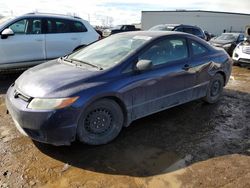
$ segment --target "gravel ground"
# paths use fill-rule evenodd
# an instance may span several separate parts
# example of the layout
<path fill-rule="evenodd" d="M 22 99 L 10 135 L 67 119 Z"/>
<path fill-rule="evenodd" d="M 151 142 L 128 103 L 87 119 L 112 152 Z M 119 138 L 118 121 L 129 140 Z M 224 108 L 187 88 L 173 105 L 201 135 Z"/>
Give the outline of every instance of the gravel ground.
<path fill-rule="evenodd" d="M 14 74 L 8 78 L 0 78 L 0 115 L 0 187 L 102 187 L 119 187 L 123 188 L 130 187 L 219 187 L 250 187 L 250 69 L 234 67 L 231 79 L 225 90 L 221 99 L 217 104 L 208 105 L 199 100 L 182 105 L 136 121 L 129 127 L 124 129 L 117 139 L 109 144 L 101 146 L 89 146 L 76 142 L 69 146 L 58 147 L 37 143 L 22 135 L 17 131 L 11 118 L 6 112 L 4 101 L 4 95 L 9 85 L 17 78 L 18 74 Z"/>

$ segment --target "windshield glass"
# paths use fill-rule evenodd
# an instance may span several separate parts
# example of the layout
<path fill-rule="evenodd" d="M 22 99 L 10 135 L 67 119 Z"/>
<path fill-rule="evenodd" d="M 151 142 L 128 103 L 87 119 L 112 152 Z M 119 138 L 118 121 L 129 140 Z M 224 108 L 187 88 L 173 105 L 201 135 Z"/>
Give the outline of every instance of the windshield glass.
<path fill-rule="evenodd" d="M 112 29 L 120 30 L 122 26 L 123 25 L 116 25 L 118 26 L 114 26 Z"/>
<path fill-rule="evenodd" d="M 164 25 L 157 25 L 149 29 L 151 31 L 171 31 L 175 28 L 170 26 Z"/>
<path fill-rule="evenodd" d="M 0 19 L 0 25 L 1 25 L 7 22 L 13 18 L 11 17 L 4 17 Z"/>
<path fill-rule="evenodd" d="M 229 41 L 233 40 L 237 40 L 237 39 L 239 35 L 240 34 L 227 33 L 225 33 L 215 39 L 220 40 L 231 40 Z"/>
<path fill-rule="evenodd" d="M 151 37 L 147 36 L 115 35 L 114 35 L 99 41 L 89 46 L 70 55 L 69 55 L 67 59 L 72 60 L 76 60 L 88 63 L 101 68 L 104 69 L 112 67 L 119 63 L 131 53 L 142 46 L 145 43 L 151 39 Z"/>

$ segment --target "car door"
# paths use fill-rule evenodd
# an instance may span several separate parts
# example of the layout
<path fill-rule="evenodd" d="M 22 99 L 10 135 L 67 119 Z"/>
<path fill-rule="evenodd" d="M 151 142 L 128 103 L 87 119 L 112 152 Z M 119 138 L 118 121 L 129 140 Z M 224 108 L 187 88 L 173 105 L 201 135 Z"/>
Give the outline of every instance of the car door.
<path fill-rule="evenodd" d="M 53 18 L 49 19 L 46 19 L 46 28 L 47 28 L 45 37 L 46 39 L 46 55 L 47 59 L 51 59 L 66 55 L 72 52 L 75 48 L 79 46 L 81 42 L 81 37 L 80 39 L 81 33 L 79 32 L 73 32 L 71 28 L 71 22 L 70 20 Z"/>
<path fill-rule="evenodd" d="M 14 23 L 10 24 L 7 28 L 9 28 L 13 30 L 14 34 L 13 36 L 8 36 L 8 37 L 4 39 L 0 39 L 0 54 L 1 58 L 0 62 L 3 63 L 11 63 L 24 62 L 44 60 L 45 58 L 45 37 L 42 30 L 42 20 L 38 18 L 25 18 L 27 19 L 22 19 L 17 21 Z"/>
<path fill-rule="evenodd" d="M 189 55 L 187 42 L 185 38 L 181 37 L 172 37 L 162 40 L 162 39 L 153 44 L 153 45 L 138 57 L 138 60 L 151 60 L 153 64 L 152 69 L 137 74 L 132 77 L 135 88 L 133 92 L 133 120 L 147 115 L 167 108 L 173 106 L 192 100 L 192 88 L 195 83 L 195 74 L 189 66 Z"/>
<path fill-rule="evenodd" d="M 203 45 L 199 42 L 198 41 L 189 39 L 189 42 L 191 54 L 190 61 L 190 65 L 192 68 L 193 72 L 195 72 L 196 76 L 196 82 L 194 88 L 193 97 L 198 98 L 205 96 L 207 90 L 206 89 L 209 83 L 210 78 L 211 80 L 211 76 L 209 73 L 214 70 L 218 69 L 218 68 L 215 62 L 213 62 L 209 54 L 209 50 Z"/>

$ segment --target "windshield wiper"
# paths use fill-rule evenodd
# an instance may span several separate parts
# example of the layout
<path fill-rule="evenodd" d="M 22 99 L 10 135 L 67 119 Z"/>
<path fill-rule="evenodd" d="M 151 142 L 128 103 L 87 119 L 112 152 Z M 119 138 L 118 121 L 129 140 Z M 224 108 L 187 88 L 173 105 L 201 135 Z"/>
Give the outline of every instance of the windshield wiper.
<path fill-rule="evenodd" d="M 64 56 L 59 58 L 60 62 L 64 61 L 68 62 L 72 64 L 75 64 L 71 61 L 73 60 L 68 59 L 67 56 Z"/>
<path fill-rule="evenodd" d="M 91 66 L 100 70 L 103 70 L 103 68 L 98 66 L 85 61 L 83 61 L 76 59 L 67 59 L 67 60 L 72 62 L 73 61 L 77 62 Z"/>
<path fill-rule="evenodd" d="M 98 70 L 103 70 L 103 68 L 93 64 L 83 61 L 76 59 L 72 59 L 66 58 L 69 56 L 63 56 L 65 57 L 61 57 L 60 60 L 62 60 L 76 65 L 77 66 L 81 66 L 79 64 L 73 63 L 74 61 L 77 62 L 91 66 L 92 67 L 100 69 Z"/>
<path fill-rule="evenodd" d="M 69 59 L 66 58 L 68 57 L 62 57 L 59 59 L 67 62 L 71 63 L 73 62 Z"/>

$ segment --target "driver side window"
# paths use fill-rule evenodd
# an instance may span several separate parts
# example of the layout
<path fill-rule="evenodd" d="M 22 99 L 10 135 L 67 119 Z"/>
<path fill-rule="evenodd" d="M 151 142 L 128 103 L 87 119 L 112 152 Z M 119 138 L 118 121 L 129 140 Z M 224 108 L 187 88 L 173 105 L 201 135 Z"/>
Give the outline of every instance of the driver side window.
<path fill-rule="evenodd" d="M 16 34 L 26 34 L 28 26 L 28 20 L 26 19 L 22 19 L 24 20 L 20 20 L 16 22 L 10 26 L 8 27 Z"/>
<path fill-rule="evenodd" d="M 174 38 L 172 39 L 166 39 L 157 43 L 152 46 L 145 52 L 139 57 L 139 60 L 143 60 L 141 59 L 147 60 L 151 60 L 153 65 L 154 66 L 162 64 L 165 64 L 170 62 L 182 60 L 187 58 L 188 56 L 188 50 L 187 46 L 186 39 L 182 38 Z"/>
<path fill-rule="evenodd" d="M 15 34 L 20 34 L 18 35 L 25 34 L 42 34 L 42 20 L 40 19 L 23 19 L 16 22 L 9 26 L 9 27 L 14 33 Z"/>

